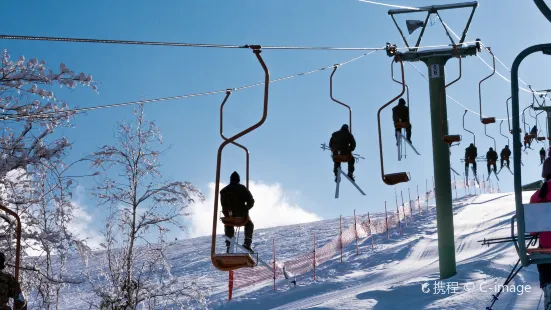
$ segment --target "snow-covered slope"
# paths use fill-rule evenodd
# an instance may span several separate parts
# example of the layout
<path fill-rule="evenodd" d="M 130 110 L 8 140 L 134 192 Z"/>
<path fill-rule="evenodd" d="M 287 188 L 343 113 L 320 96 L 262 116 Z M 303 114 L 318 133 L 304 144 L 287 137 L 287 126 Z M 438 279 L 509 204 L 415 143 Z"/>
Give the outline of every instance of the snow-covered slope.
<path fill-rule="evenodd" d="M 358 256 L 354 241 L 343 249 L 343 263 L 338 255 L 317 267 L 315 282 L 311 271 L 297 277 L 297 287 L 291 287 L 286 280 L 277 280 L 277 289 L 273 291 L 273 281 L 233 291 L 233 301 L 227 303 L 228 273 L 217 271 L 210 263 L 210 236 L 180 241 L 170 249 L 170 257 L 175 275 L 188 279 L 195 279 L 210 287 L 209 308 L 216 309 L 484 309 L 490 304 L 495 285 L 501 285 L 518 259 L 512 244 L 506 243 L 482 247 L 478 241 L 485 238 L 506 237 L 510 235 L 510 219 L 514 212 L 514 193 L 500 193 L 465 197 L 454 202 L 454 220 L 457 269 L 457 275 L 444 281 L 440 291 L 434 289 L 439 277 L 438 253 L 435 209 L 414 218 L 401 233 L 394 228 L 388 241 L 386 234 L 375 235 L 373 249 L 370 238 L 360 239 Z M 260 230 L 255 232 L 255 247 L 265 260 L 271 261 L 272 249 L 272 238 L 276 239 L 277 261 L 284 261 L 312 250 L 312 234 L 316 233 L 318 247 L 339 235 L 339 219 Z M 537 309 L 541 294 L 535 265 L 522 269 L 511 284 L 532 287 L 523 293 L 503 292 L 493 309 Z M 343 218 L 343 228 L 353 224 L 353 217 Z M 65 307 L 74 310 L 75 299 Z M 428 293 L 422 292 L 423 283 L 429 283 L 425 288 Z M 526 192 L 524 199 L 528 200 L 531 192 Z M 219 242 L 221 252 L 223 244 Z"/>

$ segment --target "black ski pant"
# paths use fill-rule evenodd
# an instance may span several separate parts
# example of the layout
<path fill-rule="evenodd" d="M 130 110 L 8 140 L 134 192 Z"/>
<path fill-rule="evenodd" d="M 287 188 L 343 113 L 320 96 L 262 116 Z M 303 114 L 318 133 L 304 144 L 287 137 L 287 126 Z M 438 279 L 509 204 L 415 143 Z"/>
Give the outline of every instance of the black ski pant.
<path fill-rule="evenodd" d="M 537 267 L 539 274 L 540 288 L 541 288 L 546 284 L 551 284 L 551 264 L 549 263 L 547 264 L 538 264 Z"/>
<path fill-rule="evenodd" d="M 501 158 L 500 160 L 501 164 L 501 168 L 503 168 L 503 163 L 506 162 L 506 167 L 509 168 L 510 166 L 510 161 L 509 159 Z"/>
<path fill-rule="evenodd" d="M 250 246 L 252 242 L 253 232 L 254 228 L 254 224 L 249 217 L 247 222 L 244 227 L 245 240 L 243 245 L 251 247 Z M 234 226 L 231 226 L 225 225 L 224 228 L 225 235 L 230 238 L 234 237 L 235 231 L 235 230 Z M 230 246 L 230 242 L 226 240 L 226 246 Z"/>
<path fill-rule="evenodd" d="M 349 176 L 353 175 L 355 168 L 354 163 L 355 165 L 355 159 L 352 155 L 350 159 L 347 163 L 348 163 L 348 174 Z M 334 169 L 333 171 L 335 175 L 336 177 L 338 173 L 338 168 L 342 167 L 341 166 L 341 162 L 335 162 L 334 160 Z"/>
<path fill-rule="evenodd" d="M 412 129 L 411 123 L 409 126 L 405 128 L 406 132 L 406 138 L 407 140 L 411 140 L 411 127 Z M 401 128 L 395 128 L 395 135 L 397 138 L 398 133 L 401 133 Z"/>
<path fill-rule="evenodd" d="M 497 168 L 495 160 L 493 163 L 488 163 L 487 166 L 488 170 L 488 174 L 490 174 L 491 170 L 491 166 L 495 167 L 494 168 L 494 171 L 497 175 Z"/>
<path fill-rule="evenodd" d="M 477 167 L 476 161 L 473 161 L 472 163 L 474 172 L 476 175 Z M 466 160 L 465 165 L 465 166 L 466 171 L 469 167 L 469 164 Z"/>

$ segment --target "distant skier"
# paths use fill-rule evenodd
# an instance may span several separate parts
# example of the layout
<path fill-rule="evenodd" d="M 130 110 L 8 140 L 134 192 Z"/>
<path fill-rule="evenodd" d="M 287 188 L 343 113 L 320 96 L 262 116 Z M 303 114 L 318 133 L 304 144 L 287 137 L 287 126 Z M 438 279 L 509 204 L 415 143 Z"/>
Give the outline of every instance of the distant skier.
<path fill-rule="evenodd" d="M 534 125 L 530 132 L 530 135 L 533 137 L 537 137 L 537 127 L 538 126 Z"/>
<path fill-rule="evenodd" d="M 472 163 L 473 167 L 474 174 L 476 175 L 477 167 L 476 161 L 477 153 L 477 149 L 472 142 L 469 147 L 465 149 L 465 168 L 467 172 L 467 170 L 469 166 L 469 163 Z"/>
<path fill-rule="evenodd" d="M 355 163 L 355 159 L 352 154 L 356 147 L 356 142 L 353 135 L 349 131 L 349 126 L 346 124 L 344 124 L 339 131 L 334 132 L 330 138 L 329 147 L 334 155 L 343 155 L 348 158 L 348 177 L 355 181 L 353 173 L 355 169 L 354 165 Z M 341 166 L 341 162 L 334 160 L 334 168 L 335 182 L 337 182 L 337 178 L 338 170 Z"/>
<path fill-rule="evenodd" d="M 494 170 L 494 173 L 497 174 L 497 170 L 496 163 L 498 159 L 498 155 L 497 152 L 490 147 L 488 152 L 486 154 L 487 164 L 488 174 L 489 176 L 491 172 L 491 168 L 489 167 L 493 166 Z"/>
<path fill-rule="evenodd" d="M 540 153 L 540 159 L 542 165 L 544 162 L 546 153 L 544 148 L 543 146 L 540 150 L 539 155 Z"/>
<path fill-rule="evenodd" d="M 397 138 L 397 134 L 400 133 L 402 128 L 398 128 L 400 127 L 396 126 L 400 123 L 406 123 L 408 127 L 405 127 L 406 131 L 406 138 L 411 144 L 411 129 L 412 127 L 409 118 L 409 109 L 406 105 L 405 99 L 401 98 L 400 97 L 398 105 L 393 108 L 392 110 L 395 129 L 395 135 Z"/>
<path fill-rule="evenodd" d="M 0 309 L 12 309 L 8 306 L 9 298 L 13 299 L 14 310 L 27 310 L 27 303 L 22 292 L 20 287 L 20 283 L 10 274 L 3 271 L 5 268 L 5 257 L 4 253 L 0 252 Z"/>
<path fill-rule="evenodd" d="M 537 268 L 539 273 L 540 288 L 543 290 L 544 296 L 544 310 L 551 310 L 551 264 L 547 263 L 548 264 L 537 264 Z M 551 188 L 550 190 L 551 183 L 548 181 L 551 180 L 551 173 L 547 175 L 546 180 L 540 189 L 535 192 L 530 199 L 530 203 L 538 203 L 551 202 Z M 543 248 L 546 249 L 551 248 L 551 232 L 548 231 L 544 232 L 531 233 L 531 235 L 538 235 L 539 239 L 539 248 Z"/>
<path fill-rule="evenodd" d="M 252 252 L 251 244 L 253 235 L 254 225 L 249 216 L 249 211 L 254 205 L 255 201 L 250 191 L 244 185 L 240 184 L 240 177 L 238 173 L 234 171 L 230 177 L 230 184 L 225 187 L 220 191 L 222 210 L 225 217 L 230 216 L 230 211 L 233 217 L 240 217 L 247 218 L 247 222 L 244 226 L 244 230 L 245 238 L 243 247 Z M 225 235 L 230 238 L 234 237 L 235 231 L 234 226 L 225 225 L 224 227 Z M 226 241 L 227 252 L 229 253 L 230 247 L 230 242 Z"/>
<path fill-rule="evenodd" d="M 506 167 L 509 168 L 510 168 L 510 162 L 511 150 L 510 150 L 508 145 L 506 145 L 502 150 L 500 154 L 500 158 L 501 168 L 503 168 L 503 167 L 504 162 L 506 162 Z"/>

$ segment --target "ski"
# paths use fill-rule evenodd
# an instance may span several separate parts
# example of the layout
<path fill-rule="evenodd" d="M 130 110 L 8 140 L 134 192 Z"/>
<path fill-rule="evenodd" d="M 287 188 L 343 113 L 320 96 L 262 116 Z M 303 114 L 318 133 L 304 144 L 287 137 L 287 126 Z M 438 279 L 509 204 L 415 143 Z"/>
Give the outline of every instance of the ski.
<path fill-rule="evenodd" d="M 459 175 L 459 173 L 452 168 L 450 166 L 451 171 L 454 172 L 458 177 Z"/>
<path fill-rule="evenodd" d="M 366 195 L 360 187 L 356 184 L 354 180 L 351 179 L 348 175 L 344 173 L 340 167 L 339 166 L 338 170 L 336 186 L 335 198 L 339 198 L 339 190 L 341 179 L 341 174 L 353 184 L 359 191 L 362 195 Z"/>

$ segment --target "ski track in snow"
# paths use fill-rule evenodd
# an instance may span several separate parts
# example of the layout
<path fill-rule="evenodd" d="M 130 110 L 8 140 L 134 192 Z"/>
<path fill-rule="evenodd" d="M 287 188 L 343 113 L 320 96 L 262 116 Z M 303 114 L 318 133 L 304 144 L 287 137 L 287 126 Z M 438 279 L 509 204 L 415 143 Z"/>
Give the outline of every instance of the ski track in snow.
<path fill-rule="evenodd" d="M 169 254 L 173 274 L 183 279 L 199 281 L 210 288 L 209 309 L 425 309 L 484 309 L 491 304 L 494 283 L 501 285 L 518 259 L 516 252 L 511 242 L 482 247 L 478 240 L 485 239 L 510 236 L 510 219 L 515 209 L 513 193 L 492 194 L 472 195 L 454 200 L 454 226 L 457 274 L 443 282 L 456 282 L 460 285 L 457 293 L 433 294 L 433 283 L 439 280 L 438 241 L 436 225 L 436 209 L 422 210 L 422 215 L 413 215 L 413 221 L 408 217 L 408 227 L 402 227 L 402 235 L 396 228 L 392 228 L 389 241 L 385 234 L 376 234 L 374 238 L 375 245 L 372 250 L 370 238 L 359 239 L 359 255 L 356 255 L 355 241 L 344 247 L 342 264 L 338 254 L 316 268 L 316 282 L 311 271 L 297 277 L 297 287 L 291 287 L 280 275 L 276 284 L 278 289 L 273 291 L 273 280 L 240 289 L 234 289 L 232 302 L 227 302 L 228 273 L 219 271 L 212 267 L 210 259 L 210 236 L 178 241 L 170 247 Z M 312 251 L 314 231 L 316 235 L 318 248 L 339 235 L 339 218 L 317 222 L 256 230 L 253 245 L 263 259 L 272 262 L 272 237 L 276 240 L 277 261 L 281 262 Z M 531 290 L 520 295 L 512 292 L 502 292 L 493 309 L 537 309 L 541 294 L 536 265 L 521 270 L 510 284 L 531 286 Z M 88 308 L 84 302 L 72 298 L 64 301 L 62 309 Z M 343 217 L 343 231 L 353 224 L 353 217 Z M 466 283 L 475 283 L 475 291 L 465 292 L 462 285 Z M 431 292 L 423 293 L 420 286 L 424 283 L 430 283 Z M 221 236 L 217 244 L 219 253 L 225 251 Z M 533 192 L 525 192 L 522 200 L 527 201 Z M 371 218 L 384 217 L 384 213 L 371 214 Z M 79 261 L 75 259 L 71 264 L 78 268 Z M 478 289 L 482 283 L 487 291 Z M 357 222 L 368 219 L 359 217 Z M 89 293 L 79 293 L 91 297 Z"/>

